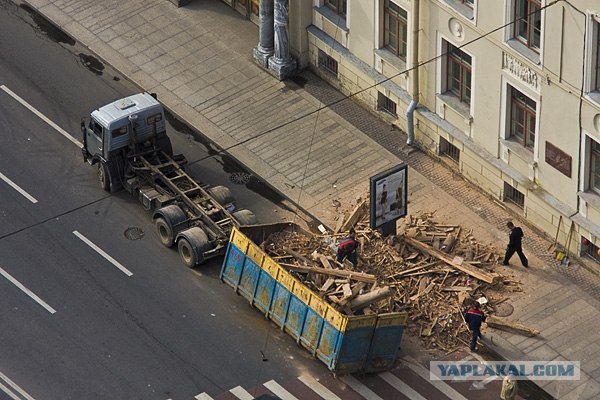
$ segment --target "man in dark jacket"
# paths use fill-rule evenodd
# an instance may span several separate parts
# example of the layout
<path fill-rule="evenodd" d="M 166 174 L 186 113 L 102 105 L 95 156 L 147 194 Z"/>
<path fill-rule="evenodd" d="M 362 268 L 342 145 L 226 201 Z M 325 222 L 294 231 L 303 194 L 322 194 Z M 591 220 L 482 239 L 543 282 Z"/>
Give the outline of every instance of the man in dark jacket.
<path fill-rule="evenodd" d="M 474 353 L 476 350 L 477 341 L 481 336 L 480 328 L 483 322 L 485 322 L 486 318 L 485 314 L 480 309 L 480 304 L 476 301 L 473 306 L 464 314 L 464 318 L 469 328 L 472 333 L 472 340 L 470 344 L 470 350 Z"/>
<path fill-rule="evenodd" d="M 337 261 L 341 263 L 343 262 L 344 258 L 347 258 L 352 264 L 355 268 L 357 265 L 357 254 L 356 250 L 358 246 L 358 243 L 356 239 L 356 233 L 353 227 L 352 229 L 351 227 L 348 237 L 342 240 L 338 246 L 337 253 Z"/>
<path fill-rule="evenodd" d="M 503 265 L 509 265 L 509 261 L 516 251 L 523 266 L 526 268 L 528 267 L 528 260 L 524 254 L 522 250 L 522 242 L 523 232 L 520 227 L 516 227 L 513 223 L 509 221 L 506 226 L 510 229 L 509 240 L 503 262 Z"/>

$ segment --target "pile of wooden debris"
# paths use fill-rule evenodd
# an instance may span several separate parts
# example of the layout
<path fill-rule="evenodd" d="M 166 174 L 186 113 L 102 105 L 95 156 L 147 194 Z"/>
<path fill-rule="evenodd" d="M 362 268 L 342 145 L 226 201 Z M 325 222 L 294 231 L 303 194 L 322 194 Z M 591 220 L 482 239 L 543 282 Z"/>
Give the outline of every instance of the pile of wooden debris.
<path fill-rule="evenodd" d="M 470 231 L 466 231 L 457 225 L 442 224 L 435 221 L 433 213 L 405 217 L 398 225 L 398 234 L 384 238 L 380 233 L 369 229 L 364 205 L 360 205 L 345 222 L 336 227 L 336 233 L 318 236 L 295 230 L 284 231 L 273 235 L 263 244 L 268 254 L 281 265 L 293 273 L 308 287 L 345 315 L 354 315 L 405 311 L 409 313 L 408 331 L 415 336 L 419 336 L 427 347 L 450 351 L 466 344 L 470 337 L 462 315 L 469 303 L 478 299 L 485 304 L 483 310 L 493 314 L 495 306 L 507 300 L 510 292 L 521 291 L 518 283 L 505 278 L 493 271 L 500 258 L 500 252 L 492 246 L 478 243 Z M 337 245 L 346 235 L 345 231 L 351 226 L 355 228 L 360 245 L 358 250 L 359 262 L 355 270 L 349 262 L 337 263 L 335 255 Z"/>

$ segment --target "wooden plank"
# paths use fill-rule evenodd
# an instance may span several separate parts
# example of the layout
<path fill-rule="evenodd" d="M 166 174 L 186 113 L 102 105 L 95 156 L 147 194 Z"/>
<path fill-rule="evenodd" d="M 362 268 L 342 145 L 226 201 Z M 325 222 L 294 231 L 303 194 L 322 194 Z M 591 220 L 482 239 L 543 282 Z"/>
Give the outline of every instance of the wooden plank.
<path fill-rule="evenodd" d="M 389 286 L 384 286 L 386 287 L 376 289 L 369 292 L 365 294 L 357 296 L 356 298 L 349 303 L 350 308 L 355 309 L 359 308 L 363 308 L 371 304 L 376 303 L 380 301 L 393 295 L 393 292 Z"/>
<path fill-rule="evenodd" d="M 328 278 L 321 288 L 320 290 L 321 292 L 325 292 L 333 285 L 335 281 L 332 277 Z"/>
<path fill-rule="evenodd" d="M 319 254 L 317 256 L 324 268 L 332 269 L 332 267 L 329 261 L 325 255 Z"/>
<path fill-rule="evenodd" d="M 453 260 L 445 253 L 417 240 L 405 237 L 405 241 L 410 245 L 433 257 L 438 258 L 454 268 L 462 271 L 480 280 L 490 284 L 495 284 L 502 278 L 498 273 L 492 273 L 480 270 L 468 264 L 459 265 L 453 262 Z"/>
<path fill-rule="evenodd" d="M 540 331 L 536 329 L 524 326 L 524 325 L 493 316 L 487 316 L 486 320 L 486 324 L 490 327 L 511 332 L 520 334 L 531 337 L 539 335 Z"/>
<path fill-rule="evenodd" d="M 351 287 L 349 283 L 347 283 L 342 286 L 342 287 L 345 299 L 346 298 L 352 296 L 352 291 Z"/>
<path fill-rule="evenodd" d="M 342 226 L 342 231 L 347 231 L 351 228 L 355 226 L 360 219 L 366 214 L 368 208 L 366 200 L 362 200 L 355 208 Z"/>
<path fill-rule="evenodd" d="M 283 263 L 280 263 L 281 266 L 289 270 L 306 273 L 312 272 L 317 273 L 333 276 L 344 277 L 357 281 L 371 283 L 376 283 L 376 276 L 369 274 L 350 271 L 337 269 L 330 269 L 318 267 L 311 267 L 301 266 Z"/>

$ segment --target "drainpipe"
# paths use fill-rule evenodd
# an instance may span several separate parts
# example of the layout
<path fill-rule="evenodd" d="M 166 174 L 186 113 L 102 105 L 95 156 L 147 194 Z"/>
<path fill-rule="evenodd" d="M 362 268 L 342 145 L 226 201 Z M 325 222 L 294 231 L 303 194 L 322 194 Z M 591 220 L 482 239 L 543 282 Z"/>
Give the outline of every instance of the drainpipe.
<path fill-rule="evenodd" d="M 407 110 L 407 145 L 412 145 L 414 140 L 414 112 L 418 104 L 419 93 L 418 60 L 418 50 L 419 16 L 419 6 L 420 0 L 413 0 L 412 5 L 412 11 L 410 15 L 410 26 L 412 27 L 411 44 L 411 52 L 409 62 L 409 91 L 412 99 Z"/>

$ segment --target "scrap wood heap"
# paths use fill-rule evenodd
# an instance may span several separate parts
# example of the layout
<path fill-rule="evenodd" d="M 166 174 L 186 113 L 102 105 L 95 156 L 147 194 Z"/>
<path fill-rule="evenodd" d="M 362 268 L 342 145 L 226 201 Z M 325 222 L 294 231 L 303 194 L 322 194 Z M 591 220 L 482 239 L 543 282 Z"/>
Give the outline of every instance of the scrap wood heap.
<path fill-rule="evenodd" d="M 290 229 L 271 235 L 263 245 L 269 255 L 315 293 L 345 315 L 358 315 L 404 311 L 409 313 L 408 331 L 415 336 L 419 336 L 427 348 L 436 348 L 449 352 L 469 342 L 469 333 L 461 314 L 471 302 L 483 297 L 488 301 L 482 309 L 487 313 L 494 312 L 494 304 L 499 304 L 508 299 L 508 292 L 521 291 L 519 283 L 503 277 L 493 272 L 493 267 L 502 258 L 495 247 L 478 243 L 470 230 L 466 232 L 458 225 L 447 225 L 436 223 L 433 218 L 433 213 L 424 213 L 416 217 L 407 215 L 398 230 L 398 235 L 385 238 L 378 232 L 370 229 L 365 217 L 353 222 L 359 243 L 358 253 L 359 263 L 356 269 L 346 260 L 343 264 L 336 261 L 336 246 L 347 234 L 338 233 L 319 236 L 296 230 Z"/>

